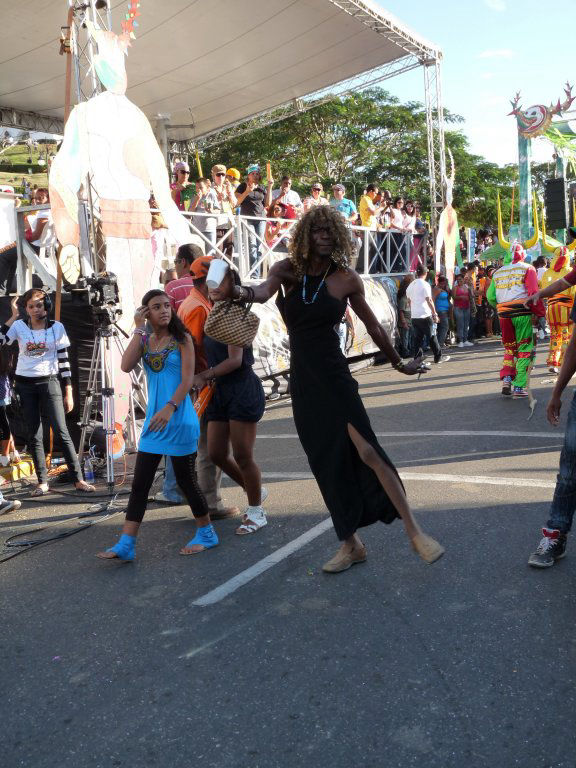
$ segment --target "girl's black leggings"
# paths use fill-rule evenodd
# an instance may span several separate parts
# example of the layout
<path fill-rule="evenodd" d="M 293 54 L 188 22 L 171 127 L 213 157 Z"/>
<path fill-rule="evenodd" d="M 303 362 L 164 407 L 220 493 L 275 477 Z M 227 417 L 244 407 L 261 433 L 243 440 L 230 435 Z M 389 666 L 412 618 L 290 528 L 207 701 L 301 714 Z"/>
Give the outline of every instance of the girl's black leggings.
<path fill-rule="evenodd" d="M 163 455 L 138 451 L 136 459 L 133 481 L 126 514 L 126 520 L 140 523 L 144 516 L 147 505 L 148 495 L 153 483 L 156 471 Z M 196 452 L 183 456 L 171 456 L 176 479 L 179 487 L 186 498 L 195 517 L 199 518 L 208 514 L 208 509 L 205 498 L 198 485 L 195 468 Z"/>

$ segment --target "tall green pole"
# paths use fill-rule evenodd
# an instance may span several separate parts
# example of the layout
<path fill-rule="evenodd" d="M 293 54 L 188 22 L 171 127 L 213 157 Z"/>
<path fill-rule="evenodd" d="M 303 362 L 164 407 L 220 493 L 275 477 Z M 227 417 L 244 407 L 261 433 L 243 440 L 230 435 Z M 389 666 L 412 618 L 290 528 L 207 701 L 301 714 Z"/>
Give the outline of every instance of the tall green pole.
<path fill-rule="evenodd" d="M 533 224 L 532 219 L 532 194 L 531 171 L 531 140 L 522 136 L 518 131 L 519 176 L 519 203 L 520 225 L 520 240 L 525 241 L 531 237 Z"/>
<path fill-rule="evenodd" d="M 565 177 L 565 165 L 564 158 L 558 148 L 555 148 L 556 160 L 555 170 L 555 174 L 556 178 L 560 178 Z M 556 239 L 564 245 L 566 244 L 566 229 L 565 228 L 561 229 L 556 229 L 555 234 Z"/>

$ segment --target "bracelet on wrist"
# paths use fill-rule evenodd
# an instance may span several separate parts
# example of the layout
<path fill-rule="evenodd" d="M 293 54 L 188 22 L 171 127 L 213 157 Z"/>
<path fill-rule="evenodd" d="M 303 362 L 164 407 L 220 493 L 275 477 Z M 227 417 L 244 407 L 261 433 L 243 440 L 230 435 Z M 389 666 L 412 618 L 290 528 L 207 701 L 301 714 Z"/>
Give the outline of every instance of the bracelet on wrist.
<path fill-rule="evenodd" d="M 169 400 L 167 404 L 172 406 L 175 412 L 178 408 L 178 406 L 173 400 Z"/>
<path fill-rule="evenodd" d="M 145 329 L 141 327 L 134 328 L 133 335 L 139 335 L 143 336 L 147 334 L 146 333 Z"/>

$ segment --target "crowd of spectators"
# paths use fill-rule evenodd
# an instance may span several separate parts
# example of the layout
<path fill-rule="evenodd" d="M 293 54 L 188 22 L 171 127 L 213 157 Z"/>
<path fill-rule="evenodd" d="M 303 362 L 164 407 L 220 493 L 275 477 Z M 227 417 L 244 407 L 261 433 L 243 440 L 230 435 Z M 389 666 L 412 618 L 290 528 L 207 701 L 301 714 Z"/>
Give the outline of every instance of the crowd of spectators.
<path fill-rule="evenodd" d="M 355 200 L 348 196 L 345 185 L 339 182 L 332 184 L 331 193 L 326 192 L 320 180 L 313 182 L 304 195 L 294 190 L 292 177 L 284 174 L 276 188 L 268 164 L 265 179 L 259 164 L 248 165 L 243 180 L 237 168 L 227 168 L 222 164 L 213 165 L 210 178 L 203 177 L 194 182 L 190 182 L 190 168 L 186 162 L 178 162 L 174 167 L 174 179 L 171 187 L 173 199 L 181 210 L 197 214 L 191 218 L 195 226 L 205 237 L 208 242 L 230 252 L 234 249 L 234 213 L 241 213 L 246 230 L 250 266 L 258 264 L 264 245 L 279 255 L 287 251 L 292 227 L 303 214 L 317 206 L 330 205 L 342 214 L 348 226 L 358 228 L 355 235 L 359 252 L 365 239 L 370 245 L 370 262 L 379 250 L 382 239 L 367 233 L 383 233 L 387 231 L 393 233 L 396 251 L 400 252 L 406 233 L 418 239 L 427 234 L 427 226 L 416 201 L 399 196 L 393 197 L 389 190 L 381 190 L 376 183 L 369 183 L 362 192 L 357 206 Z M 375 264 L 369 271 L 377 272 L 382 271 L 380 264 Z M 419 257 L 425 256 L 427 245 L 418 251 Z M 364 268 L 362 260 L 358 268 Z"/>
<path fill-rule="evenodd" d="M 431 289 L 431 297 L 437 319 L 432 330 L 441 349 L 452 346 L 461 348 L 473 346 L 479 338 L 491 338 L 501 335 L 496 311 L 488 302 L 486 296 L 494 272 L 500 264 L 483 265 L 478 259 L 470 263 L 463 263 L 455 268 L 452 285 L 444 274 L 436 274 L 432 269 L 427 270 L 425 278 Z M 415 354 L 420 335 L 415 333 L 418 323 L 414 323 L 408 289 L 414 278 L 414 274 L 410 273 L 401 279 L 397 294 L 398 338 L 398 350 L 404 356 L 408 357 Z"/>

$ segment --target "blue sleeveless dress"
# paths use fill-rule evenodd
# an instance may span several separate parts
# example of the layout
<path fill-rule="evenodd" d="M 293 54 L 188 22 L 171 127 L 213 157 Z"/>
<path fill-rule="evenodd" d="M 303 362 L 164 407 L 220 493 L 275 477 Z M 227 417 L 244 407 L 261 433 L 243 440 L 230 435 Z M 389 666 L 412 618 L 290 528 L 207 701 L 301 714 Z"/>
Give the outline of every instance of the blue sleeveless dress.
<path fill-rule="evenodd" d="M 139 450 L 144 452 L 172 456 L 183 456 L 196 452 L 200 429 L 198 419 L 191 400 L 188 395 L 174 413 L 166 427 L 162 430 L 154 432 L 149 430 L 149 423 L 155 413 L 166 405 L 181 382 L 181 351 L 177 345 L 165 358 L 163 369 L 157 371 L 151 368 L 144 356 L 142 358 L 148 386 L 148 401 L 146 417 L 139 442 Z"/>

